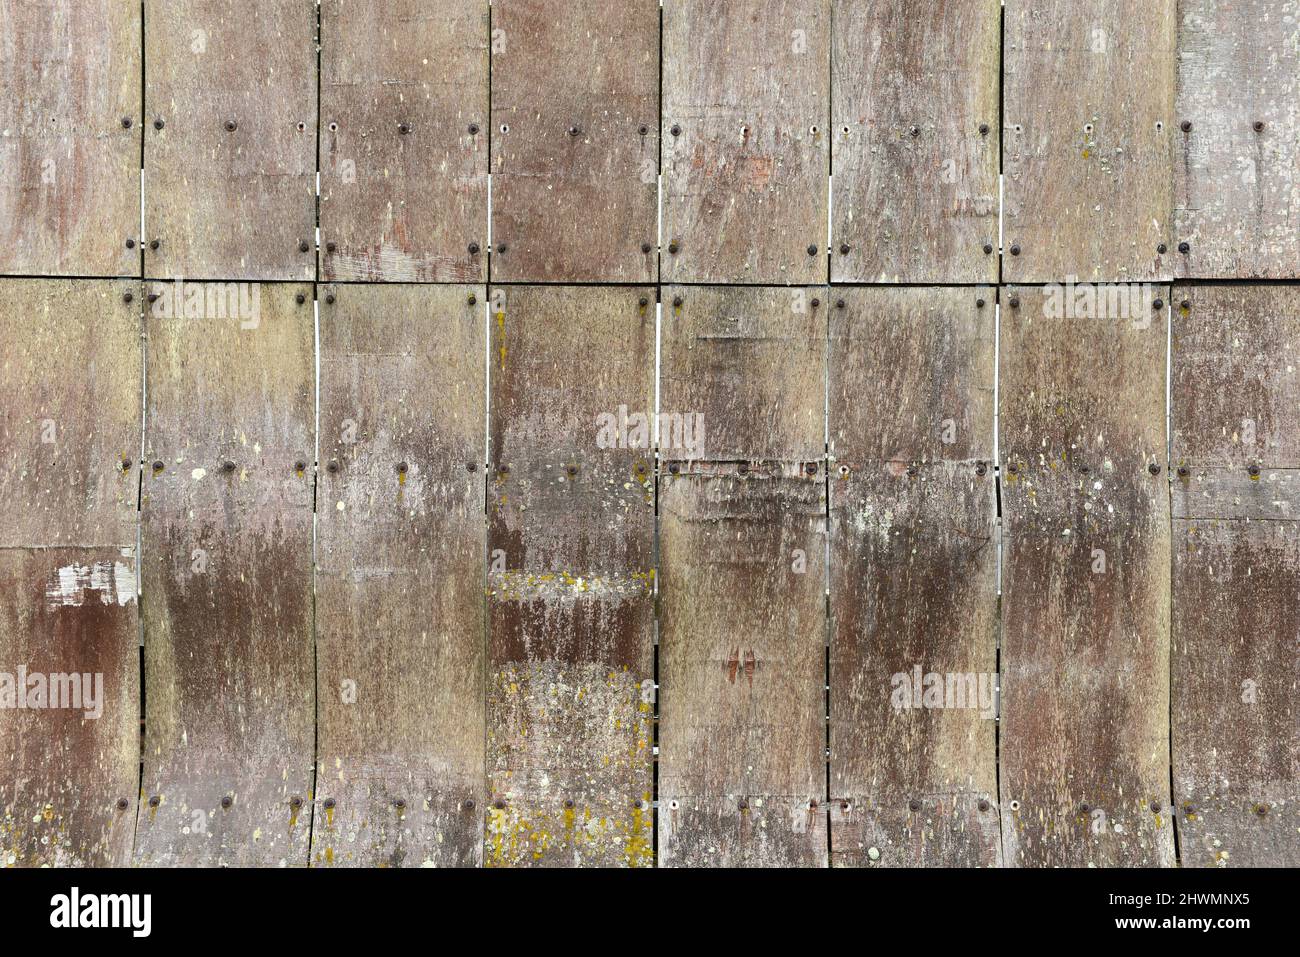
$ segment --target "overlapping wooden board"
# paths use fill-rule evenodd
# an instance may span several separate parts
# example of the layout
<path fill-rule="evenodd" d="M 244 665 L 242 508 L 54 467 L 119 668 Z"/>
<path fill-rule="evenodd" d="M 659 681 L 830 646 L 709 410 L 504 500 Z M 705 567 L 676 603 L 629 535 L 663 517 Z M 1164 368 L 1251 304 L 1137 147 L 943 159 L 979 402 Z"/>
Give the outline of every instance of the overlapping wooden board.
<path fill-rule="evenodd" d="M 738 0 L 723 5 L 699 0 L 665 0 L 663 15 L 663 279 L 673 282 L 811 283 L 827 279 L 826 245 L 830 130 L 830 0 Z"/>
<path fill-rule="evenodd" d="M 1297 278 L 1300 274 L 1300 124 L 1293 106 L 1300 97 L 1300 5 L 1293 0 L 1242 0 L 1229 4 L 1205 0 L 1178 0 L 1177 120 L 1175 159 L 1175 238 L 1190 248 L 1175 260 L 1177 275 L 1198 278 Z"/>
<path fill-rule="evenodd" d="M 659 145 L 659 6 L 652 0 L 624 0 L 615 14 L 601 0 L 573 0 L 560 4 L 536 0 L 498 0 L 492 5 L 491 150 L 493 175 L 493 281 L 567 282 L 574 281 L 646 282 L 657 279 L 657 188 Z"/>
<path fill-rule="evenodd" d="M 146 0 L 145 173 L 145 275 L 150 278 L 245 280 L 307 279 L 316 277 L 316 209 L 317 97 L 316 4 L 309 0 Z"/>
<path fill-rule="evenodd" d="M 1065 313 L 1061 288 L 1008 288 L 1001 323 L 1000 423 L 1003 482 L 1002 712 L 999 773 L 1004 860 L 1010 866 L 1167 866 L 1175 862 L 1169 788 L 1169 504 L 1165 465 L 1165 314 L 1152 308 L 1153 300 L 1168 301 L 1165 287 L 1137 286 L 1125 309 L 1112 308 L 1109 298 L 1087 319 Z"/>
<path fill-rule="evenodd" d="M 484 536 L 483 510 L 485 442 L 484 289 L 473 286 L 325 286 L 321 312 L 321 458 L 317 537 L 316 636 L 319 688 L 316 803 L 313 821 L 312 864 L 363 866 L 472 866 L 481 861 L 484 811 Z"/>
<path fill-rule="evenodd" d="M 141 21 L 139 5 L 112 0 L 52 0 L 38 4 L 22 0 L 0 1 L 0 31 L 6 39 L 0 58 L 0 87 L 5 90 L 0 112 L 0 274 L 139 276 L 139 186 Z"/>
<path fill-rule="evenodd" d="M 653 866 L 653 726 L 654 456 L 653 441 L 655 325 L 654 289 L 643 287 L 529 287 L 497 287 L 491 292 L 488 571 L 487 759 L 491 804 L 487 813 L 484 860 L 488 866 Z"/>
<path fill-rule="evenodd" d="M 993 461 L 994 295 L 990 288 L 971 289 L 837 289 L 845 305 L 831 310 L 828 421 L 832 452 L 830 564 L 830 812 L 832 863 L 853 866 L 995 866 L 1001 863 L 995 733 L 998 704 L 996 494 Z"/>
<path fill-rule="evenodd" d="M 1294 286 L 1176 287 L 1172 363 L 1173 583 L 1171 708 L 1174 794 L 1183 866 L 1295 866 L 1300 860 L 1297 836 L 1300 825 L 1300 758 L 1295 691 L 1300 670 L 1300 466 L 1300 373 L 1300 315 Z"/>
<path fill-rule="evenodd" d="M 1009 282 L 1122 281 L 1170 278 L 1176 265 L 1171 167 L 1177 128 L 1174 111 L 1175 0 L 1161 0 L 1136 7 L 1122 0 L 1074 0 L 1048 5 L 1025 0 L 1006 0 L 1004 36 L 1004 235 L 1003 276 Z"/>
<path fill-rule="evenodd" d="M 483 0 L 409 0 L 361 3 L 327 0 L 321 7 L 321 202 L 322 275 L 328 279 L 383 281 L 466 281 L 486 278 L 488 141 L 488 4 Z"/>
<path fill-rule="evenodd" d="M 831 278 L 836 281 L 907 282 L 991 282 L 997 279 L 999 180 L 1001 6 L 998 0 L 951 0 L 920 6 L 908 0 L 849 0 L 834 4 L 832 12 L 832 164 L 834 175 Z"/>
<path fill-rule="evenodd" d="M 135 543 L 140 417 L 140 283 L 69 280 L 9 280 L 0 285 L 0 390 L 5 395 L 5 414 L 0 419 L 0 496 L 7 506 L 0 520 L 0 747 L 6 762 L 0 781 L 0 866 L 120 866 L 129 863 L 134 829 L 139 755 L 139 674 Z"/>
<path fill-rule="evenodd" d="M 212 284 L 212 299 L 186 294 L 193 310 L 177 315 L 173 283 L 155 283 L 147 325 L 145 459 L 142 493 L 142 614 L 144 623 L 146 740 L 135 861 L 143 865 L 305 865 L 308 858 L 315 714 L 311 584 L 314 411 L 312 288 L 301 284 Z M 218 291 L 244 298 L 225 301 L 224 317 L 218 315 Z"/>
<path fill-rule="evenodd" d="M 667 288 L 665 294 L 661 352 L 660 453 L 668 471 L 660 477 L 660 705 L 659 854 L 665 866 L 825 866 L 825 533 L 824 421 L 826 288 Z"/>

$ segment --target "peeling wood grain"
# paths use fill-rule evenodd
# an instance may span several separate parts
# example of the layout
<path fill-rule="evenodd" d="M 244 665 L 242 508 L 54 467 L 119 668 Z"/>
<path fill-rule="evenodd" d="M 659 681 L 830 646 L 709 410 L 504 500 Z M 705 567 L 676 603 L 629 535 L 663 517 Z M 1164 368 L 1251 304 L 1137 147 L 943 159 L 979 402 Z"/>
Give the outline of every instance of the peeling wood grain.
<path fill-rule="evenodd" d="M 1072 276 L 1085 281 L 1124 281 L 1171 278 L 1177 254 L 1173 228 L 1173 187 L 1171 173 L 1174 146 L 1175 0 L 1163 0 L 1135 7 L 1124 0 L 1072 1 L 1046 5 L 1024 0 L 1006 0 L 1004 39 L 1004 277 L 1011 282 L 1062 282 Z"/>
<path fill-rule="evenodd" d="M 0 0 L 0 88 L 6 92 L 0 103 L 0 274 L 101 276 L 139 275 L 139 163 L 141 136 L 141 16 L 139 4 L 110 0 Z"/>
<path fill-rule="evenodd" d="M 665 0 L 663 12 L 663 238 L 667 247 L 661 260 L 665 282 L 813 283 L 827 278 L 826 242 L 830 130 L 830 0 L 735 0 L 724 5 L 700 0 Z"/>
<path fill-rule="evenodd" d="M 948 0 L 920 5 L 904 0 L 843 0 L 832 7 L 832 165 L 833 169 L 832 280 L 886 282 L 991 282 L 997 279 L 999 175 L 1001 6 L 997 0 Z"/>
<path fill-rule="evenodd" d="M 265 0 L 231 3 L 226 0 L 145 0 L 147 73 L 145 93 L 146 127 L 145 276 L 159 279 L 296 280 L 315 278 L 317 74 L 315 3 L 310 0 Z"/>
<path fill-rule="evenodd" d="M 644 282 L 657 279 L 656 257 L 659 85 L 659 6 L 652 0 L 624 0 L 615 17 L 601 0 L 568 0 L 564 4 L 537 0 L 496 0 L 492 9 L 492 92 L 493 252 L 490 275 L 494 281 L 562 282 L 581 281 Z"/>
<path fill-rule="evenodd" d="M 313 354 L 311 286 L 256 285 L 257 319 L 164 317 L 154 314 L 162 298 L 148 314 L 146 460 L 142 499 L 142 553 L 147 737 L 135 858 L 139 865 L 306 865 L 308 858 L 315 712 L 311 590 L 312 483 L 309 467 L 314 447 Z"/>
<path fill-rule="evenodd" d="M 1300 275 L 1300 148 L 1300 4 L 1293 0 L 1178 0 L 1177 116 L 1180 126 L 1174 160 L 1176 238 L 1191 248 L 1175 259 L 1177 276 L 1200 278 L 1295 278 Z"/>
<path fill-rule="evenodd" d="M 139 449 L 141 356 L 138 282 L 67 280 L 11 280 L 3 282 L 0 310 L 0 391 L 5 397 L 5 412 L 0 421 L 0 497 L 8 506 L 0 518 L 0 753 L 6 754 L 6 773 L 0 776 L 0 866 L 120 866 L 129 863 L 134 830 L 139 754 L 139 693 L 136 540 L 136 457 Z"/>
<path fill-rule="evenodd" d="M 829 425 L 835 462 L 831 475 L 830 813 L 833 863 L 844 866 L 998 866 L 1001 862 L 995 734 L 998 701 L 996 492 L 993 465 L 994 316 L 991 290 L 983 289 L 844 289 L 845 306 L 832 312 L 829 360 Z"/>
<path fill-rule="evenodd" d="M 1300 314 L 1293 287 L 1175 287 L 1176 314 L 1172 372 L 1173 564 L 1172 736 L 1174 793 L 1184 866 L 1294 866 L 1300 862 L 1300 741 L 1297 737 L 1296 689 L 1300 674 L 1300 452 L 1300 389 L 1295 352 L 1300 345 Z"/>
<path fill-rule="evenodd" d="M 1001 429 L 1003 460 L 1003 716 L 1000 749 L 1000 781 L 1004 855 L 1007 865 L 1169 866 L 1175 862 L 1169 791 L 1169 501 L 1164 465 L 1164 325 L 1158 313 L 1082 319 L 1049 316 L 1051 291 L 1011 287 L 1002 324 Z M 1147 295 L 1167 300 L 1167 290 L 1154 286 Z"/>
<path fill-rule="evenodd" d="M 381 866 L 474 866 L 482 860 L 484 808 L 484 438 L 485 392 L 484 289 L 472 286 L 341 286 L 326 287 L 321 312 L 321 451 L 317 544 L 316 621 L 319 686 L 318 763 L 312 858 L 314 865 Z"/>
<path fill-rule="evenodd" d="M 825 484 L 822 470 L 796 477 L 752 471 L 741 475 L 734 466 L 727 474 L 669 474 L 662 479 L 660 541 L 661 572 L 660 665 L 661 687 L 659 849 L 664 866 L 826 866 L 825 763 Z"/>
<path fill-rule="evenodd" d="M 798 463 L 822 459 L 825 449 L 823 412 L 828 291 L 826 287 L 773 288 L 668 286 L 663 288 L 660 430 L 660 452 L 667 460 L 762 460 Z"/>
<path fill-rule="evenodd" d="M 487 734 L 489 791 L 484 860 L 488 866 L 653 866 L 652 826 L 654 511 L 653 451 L 648 430 L 654 405 L 654 290 L 636 287 L 507 287 L 492 290 L 490 357 L 491 402 L 488 507 L 488 617 Z"/>
<path fill-rule="evenodd" d="M 324 125 L 321 150 L 321 199 L 322 275 L 328 279 L 380 281 L 480 281 L 486 278 L 488 138 L 488 5 L 482 0 L 408 0 L 358 3 L 328 0 L 321 7 L 321 109 Z"/>

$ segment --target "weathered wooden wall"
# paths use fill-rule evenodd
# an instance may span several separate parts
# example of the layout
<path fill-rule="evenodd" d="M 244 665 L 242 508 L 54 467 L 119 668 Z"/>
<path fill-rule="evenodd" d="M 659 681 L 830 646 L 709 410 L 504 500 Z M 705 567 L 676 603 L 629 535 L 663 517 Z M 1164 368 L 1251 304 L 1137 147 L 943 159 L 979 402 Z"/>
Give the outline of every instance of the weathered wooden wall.
<path fill-rule="evenodd" d="M 1295 1 L 771 0 L 628 0 L 616 12 L 594 0 L 0 0 L 0 501 L 0 862 L 13 865 L 560 866 L 1208 866 L 1299 864 L 1300 492 L 1299 4 Z M 48 674 L 102 676 L 97 717 L 30 694 Z"/>

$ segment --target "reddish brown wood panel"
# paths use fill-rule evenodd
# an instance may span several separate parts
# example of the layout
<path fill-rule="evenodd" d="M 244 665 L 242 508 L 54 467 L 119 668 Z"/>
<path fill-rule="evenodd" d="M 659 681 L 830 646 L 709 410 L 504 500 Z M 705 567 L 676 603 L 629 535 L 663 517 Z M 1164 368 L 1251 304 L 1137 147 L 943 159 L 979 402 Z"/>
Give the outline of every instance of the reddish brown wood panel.
<path fill-rule="evenodd" d="M 835 281 L 906 282 L 996 282 L 998 258 L 1001 12 L 999 0 L 949 0 L 921 5 L 906 0 L 840 0 L 832 10 L 832 166 L 834 175 L 831 278 Z"/>
<path fill-rule="evenodd" d="M 5 395 L 5 414 L 0 419 L 0 497 L 7 505 L 0 519 L 0 753 L 6 754 L 6 772 L 0 776 L 0 866 L 123 866 L 131 860 L 139 764 L 139 688 L 136 541 L 141 359 L 139 282 L 47 280 L 9 280 L 0 285 L 0 391 Z"/>
<path fill-rule="evenodd" d="M 1002 712 L 999 777 L 1005 862 L 1014 866 L 1169 866 L 1175 862 L 1169 788 L 1169 674 L 1170 526 L 1165 461 L 1165 321 L 1152 302 L 1168 300 L 1163 287 L 1137 286 L 1126 310 L 1078 319 L 1063 311 L 1062 289 L 1010 287 L 1002 316 L 1000 418 L 1003 482 Z"/>
<path fill-rule="evenodd" d="M 536 0 L 497 0 L 492 7 L 491 147 L 493 176 L 492 279 L 498 281 L 560 282 L 583 281 L 645 282 L 657 279 L 657 187 L 659 143 L 659 5 L 651 0 L 624 0 L 616 17 L 602 0 L 569 0 L 563 4 Z"/>
<path fill-rule="evenodd" d="M 826 248 L 830 130 L 830 0 L 735 0 L 724 5 L 700 0 L 666 0 L 664 7 L 663 100 L 663 278 L 672 282 L 813 283 L 827 279 Z"/>
<path fill-rule="evenodd" d="M 1300 97 L 1300 7 L 1292 0 L 1178 0 L 1177 114 L 1179 127 L 1174 169 L 1176 238 L 1190 247 L 1175 259 L 1177 275 L 1196 278 L 1300 278 L 1300 119 L 1292 106 Z"/>
<path fill-rule="evenodd" d="M 197 314 L 175 314 L 174 284 L 156 282 L 147 327 L 145 461 L 142 494 L 142 614 L 144 623 L 146 740 L 135 861 L 143 865 L 304 866 L 308 861 L 315 714 L 311 581 L 314 420 L 314 385 L 311 286 L 212 284 L 213 299 L 194 299 Z M 242 295 L 217 316 L 215 289 Z"/>
<path fill-rule="evenodd" d="M 1295 377 L 1300 348 L 1300 314 L 1293 287 L 1271 286 L 1176 287 L 1172 372 L 1173 558 L 1172 742 L 1174 794 L 1183 866 L 1295 866 L 1300 860 L 1296 837 L 1300 823 L 1300 762 L 1295 689 L 1300 676 L 1300 477 L 1300 388 Z"/>
<path fill-rule="evenodd" d="M 969 289 L 841 290 L 843 305 L 831 311 L 828 421 L 832 442 L 830 571 L 830 811 L 833 864 L 852 866 L 995 866 L 1001 863 L 995 732 L 998 709 L 996 492 L 993 465 L 994 302 L 991 288 Z"/>
<path fill-rule="evenodd" d="M 485 446 L 484 289 L 473 286 L 325 286 L 320 321 L 321 458 L 317 518 L 316 631 L 318 688 L 318 758 L 312 864 L 358 866 L 474 866 L 482 860 L 484 808 L 484 470 Z"/>
<path fill-rule="evenodd" d="M 653 864 L 653 595 L 655 578 L 653 444 L 655 324 L 654 290 L 642 287 L 498 287 L 492 291 L 488 513 L 488 628 L 487 716 L 488 784 L 492 799 L 486 822 L 485 864 L 492 866 L 649 866 Z"/>
<path fill-rule="evenodd" d="M 1010 282 L 1125 281 L 1171 278 L 1178 254 L 1174 237 L 1172 165 L 1175 129 L 1175 0 L 1161 0 L 1136 6 L 1123 0 L 1045 4 L 1024 0 L 1005 2 L 1003 147 L 1004 151 L 1003 277 Z"/>
<path fill-rule="evenodd" d="M 38 275 L 140 275 L 139 233 L 141 112 L 141 14 L 139 4 L 112 0 L 3 0 L 0 4 L 0 30 L 6 38 L 0 56 L 0 131 L 0 273 Z"/>
<path fill-rule="evenodd" d="M 321 199 L 322 275 L 327 279 L 385 281 L 466 281 L 486 279 L 488 138 L 488 4 L 483 0 L 410 0 L 359 3 L 328 0 L 321 5 Z"/>
<path fill-rule="evenodd" d="M 313 279 L 316 274 L 316 215 L 317 97 L 316 4 L 310 0 L 145 0 L 146 43 L 145 134 L 145 276 L 158 279 L 285 280 Z"/>

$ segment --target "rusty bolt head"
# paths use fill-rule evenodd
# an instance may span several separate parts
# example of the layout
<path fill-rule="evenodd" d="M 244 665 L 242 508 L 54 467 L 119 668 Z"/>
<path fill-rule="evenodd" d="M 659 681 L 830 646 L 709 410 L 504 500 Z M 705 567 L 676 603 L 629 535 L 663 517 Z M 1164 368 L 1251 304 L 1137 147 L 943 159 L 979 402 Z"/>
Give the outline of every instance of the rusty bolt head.
<path fill-rule="evenodd" d="M 1190 474 L 1190 467 L 1182 465 L 1177 468 L 1177 473 L 1179 477 L 1187 478 Z"/>
<path fill-rule="evenodd" d="M 1156 298 L 1152 304 L 1154 311 L 1161 311 L 1164 307 L 1164 301 L 1160 298 Z"/>
<path fill-rule="evenodd" d="M 648 242 L 643 242 L 640 247 L 643 254 L 647 254 L 651 252 L 652 248 L 652 244 Z"/>
<path fill-rule="evenodd" d="M 325 298 L 325 302 L 330 305 L 334 305 L 336 301 L 336 297 L 334 293 L 328 293 Z"/>
<path fill-rule="evenodd" d="M 1079 807 L 1080 812 L 1085 814 L 1090 813 L 1091 807 L 1088 803 L 1084 802 Z"/>
<path fill-rule="evenodd" d="M 480 245 L 476 242 L 470 242 L 467 247 L 468 252 L 472 255 L 477 255 L 480 250 Z"/>
<path fill-rule="evenodd" d="M 1161 470 L 1161 465 L 1154 463 L 1148 464 L 1148 471 L 1151 475 L 1155 476 L 1160 474 Z"/>
<path fill-rule="evenodd" d="M 980 297 L 976 299 L 976 306 L 981 309 L 985 307 L 986 303 L 984 298 Z"/>
<path fill-rule="evenodd" d="M 990 808 L 990 802 L 985 799 L 981 799 L 978 803 L 978 809 L 982 812 L 987 812 Z"/>
<path fill-rule="evenodd" d="M 301 293 L 297 293 L 295 297 L 295 302 L 299 305 L 305 304 L 306 300 L 305 294 Z"/>
<path fill-rule="evenodd" d="M 909 810 L 914 813 L 919 812 L 922 806 L 920 801 L 914 799 L 909 802 Z"/>
<path fill-rule="evenodd" d="M 566 467 L 566 472 L 570 477 L 575 476 L 578 472 L 578 466 L 574 464 L 571 464 Z"/>
<path fill-rule="evenodd" d="M 1180 303 L 1180 307 L 1184 310 L 1189 310 L 1191 306 L 1191 302 L 1190 299 L 1183 299 Z"/>
<path fill-rule="evenodd" d="M 1183 132 L 1190 132 L 1192 128 L 1192 122 L 1189 120 L 1184 120 L 1180 123 L 1180 127 Z"/>
<path fill-rule="evenodd" d="M 820 305 L 820 299 L 817 297 L 815 297 L 810 300 L 810 306 L 813 308 L 818 308 Z"/>
<path fill-rule="evenodd" d="M 507 250 L 509 245 L 503 242 L 498 244 L 497 249 L 498 253 L 504 254 Z"/>
<path fill-rule="evenodd" d="M 470 462 L 466 464 L 467 471 L 471 473 L 475 472 L 477 468 L 477 464 L 474 462 Z"/>
<path fill-rule="evenodd" d="M 155 251 L 159 249 L 161 244 L 161 240 L 156 238 L 150 242 L 150 249 Z"/>
<path fill-rule="evenodd" d="M 1007 473 L 1013 475 L 1018 474 L 1019 469 L 1016 463 L 1012 462 L 1007 465 Z"/>
<path fill-rule="evenodd" d="M 327 253 L 332 253 L 336 252 L 337 248 L 337 243 L 334 241 L 328 241 L 326 244 L 326 249 Z"/>
<path fill-rule="evenodd" d="M 156 130 L 160 130 L 164 128 L 166 122 L 161 118 L 155 118 L 153 125 Z"/>
<path fill-rule="evenodd" d="M 220 806 L 224 809 L 228 809 L 232 807 L 233 803 L 233 798 L 229 796 L 223 796 L 220 801 Z"/>
<path fill-rule="evenodd" d="M 989 124 L 985 123 L 981 123 L 978 128 L 980 135 L 986 136 L 990 133 L 990 128 Z"/>
<path fill-rule="evenodd" d="M 643 309 L 647 307 L 649 302 L 648 297 L 644 296 L 641 296 L 638 301 L 639 307 Z"/>
<path fill-rule="evenodd" d="M 839 251 L 841 255 L 846 255 L 850 252 L 851 248 L 850 244 L 846 243 L 841 243 L 839 246 Z"/>
<path fill-rule="evenodd" d="M 1160 242 L 1157 247 L 1157 253 L 1162 255 L 1167 252 L 1167 244 Z"/>
<path fill-rule="evenodd" d="M 474 293 L 470 293 L 467 297 L 467 305 L 472 306 L 476 305 L 477 301 L 477 297 Z"/>
<path fill-rule="evenodd" d="M 988 468 L 986 463 L 982 461 L 976 463 L 975 471 L 978 476 L 983 476 L 987 474 L 987 470 Z"/>
<path fill-rule="evenodd" d="M 134 298 L 133 293 L 128 291 L 124 293 L 122 298 L 125 303 L 131 303 Z"/>
<path fill-rule="evenodd" d="M 917 465 L 913 464 L 909 464 L 906 469 L 906 474 L 911 477 L 915 477 L 919 473 L 919 469 Z"/>
<path fill-rule="evenodd" d="M 127 249 L 134 249 L 136 245 L 136 242 L 134 238 L 129 238 L 125 241 L 125 245 Z"/>
<path fill-rule="evenodd" d="M 148 802 L 149 806 L 155 808 L 159 806 L 161 802 L 161 797 L 158 795 L 154 795 L 149 798 Z"/>
<path fill-rule="evenodd" d="M 327 810 L 331 810 L 336 807 L 336 799 L 332 798 L 326 798 L 323 803 L 323 807 Z"/>
<path fill-rule="evenodd" d="M 1263 131 L 1265 127 L 1264 121 L 1255 121 L 1253 124 L 1254 131 L 1258 133 Z"/>
<path fill-rule="evenodd" d="M 471 136 L 479 134 L 480 129 L 479 125 L 476 123 L 471 123 L 468 127 L 468 132 Z"/>
<path fill-rule="evenodd" d="M 407 803 L 404 798 L 399 797 L 394 799 L 392 803 L 394 808 L 399 811 L 405 810 Z"/>
<path fill-rule="evenodd" d="M 300 809 L 303 804 L 303 799 L 299 796 L 293 795 L 288 802 L 291 809 L 296 810 Z"/>
<path fill-rule="evenodd" d="M 819 467 L 816 462 L 809 462 L 805 464 L 805 472 L 809 475 L 817 475 Z"/>
<path fill-rule="evenodd" d="M 1178 251 L 1182 254 L 1186 254 L 1190 252 L 1190 243 L 1186 241 L 1183 241 L 1178 244 Z"/>
<path fill-rule="evenodd" d="M 992 244 L 988 243 L 985 243 L 982 248 L 983 248 L 983 252 L 987 255 L 992 254 L 994 248 Z"/>
<path fill-rule="evenodd" d="M 121 470 L 124 472 L 130 471 L 133 462 L 129 459 L 123 459 L 120 464 Z"/>
<path fill-rule="evenodd" d="M 1262 817 L 1266 816 L 1269 811 L 1268 805 L 1261 803 L 1255 806 L 1254 811 L 1257 816 Z"/>
<path fill-rule="evenodd" d="M 148 302 L 153 303 L 157 301 L 159 297 L 159 295 L 155 293 L 150 293 L 147 297 Z"/>
<path fill-rule="evenodd" d="M 672 302 L 673 308 L 680 308 L 683 304 L 683 300 L 681 296 L 675 296 Z"/>
<path fill-rule="evenodd" d="M 306 464 L 302 459 L 295 461 L 294 466 L 295 471 L 302 472 L 306 471 Z"/>
<path fill-rule="evenodd" d="M 807 252 L 809 256 L 816 256 L 818 251 L 818 247 L 814 244 L 809 244 L 807 248 Z"/>
<path fill-rule="evenodd" d="M 749 472 L 749 464 L 745 462 L 738 463 L 737 470 L 738 474 L 742 475 L 747 475 Z"/>
<path fill-rule="evenodd" d="M 223 472 L 232 473 L 236 470 L 236 465 L 233 461 L 227 460 L 223 462 L 221 467 Z"/>
<path fill-rule="evenodd" d="M 1248 474 L 1252 477 L 1258 477 L 1260 473 L 1260 467 L 1256 464 L 1251 463 L 1247 468 Z"/>
<path fill-rule="evenodd" d="M 747 799 L 741 799 L 738 803 L 738 809 L 742 811 L 747 811 L 749 808 L 749 803 Z"/>
<path fill-rule="evenodd" d="M 1149 809 L 1154 813 L 1159 813 L 1161 809 L 1159 802 L 1155 800 L 1151 800 L 1149 804 Z"/>
<path fill-rule="evenodd" d="M 669 242 L 668 250 L 670 254 L 675 255 L 679 250 L 679 243 L 675 240 Z"/>
<path fill-rule="evenodd" d="M 299 247 L 299 252 L 305 253 L 309 251 L 310 247 L 309 243 L 305 240 L 300 242 Z"/>
<path fill-rule="evenodd" d="M 567 799 L 563 802 L 565 809 L 572 809 L 574 806 L 574 801 L 571 799 Z"/>
<path fill-rule="evenodd" d="M 332 460 L 328 462 L 326 467 L 328 472 L 333 473 L 337 473 L 340 467 L 338 462 L 336 460 Z"/>
<path fill-rule="evenodd" d="M 835 305 L 837 309 L 843 309 L 846 307 L 846 303 L 844 299 L 837 299 L 836 303 Z"/>
<path fill-rule="evenodd" d="M 671 463 L 668 468 L 669 473 L 675 475 L 680 472 L 680 465 L 677 463 Z"/>
<path fill-rule="evenodd" d="M 1019 297 L 1014 295 L 1009 299 L 1009 304 L 1012 309 L 1018 309 L 1020 305 L 1020 301 Z"/>
<path fill-rule="evenodd" d="M 237 123 L 232 120 L 228 120 L 225 124 L 225 128 L 227 132 L 234 132 L 237 128 Z"/>
<path fill-rule="evenodd" d="M 408 464 L 404 461 L 397 463 L 396 467 L 396 471 L 400 474 L 406 474 L 408 470 Z"/>
<path fill-rule="evenodd" d="M 116 807 L 118 811 L 123 811 L 127 810 L 129 806 L 129 802 L 127 798 L 123 797 L 118 799 L 116 803 Z"/>
<path fill-rule="evenodd" d="M 493 802 L 493 807 L 497 810 L 504 810 L 506 807 L 506 803 L 503 799 L 498 799 Z"/>
<path fill-rule="evenodd" d="M 161 460 L 156 460 L 152 463 L 152 467 L 154 471 L 159 472 L 164 469 L 164 462 Z"/>
<path fill-rule="evenodd" d="M 1010 248 L 1010 252 L 1012 256 L 1019 256 L 1021 252 L 1021 247 L 1017 244 L 1013 244 Z"/>

